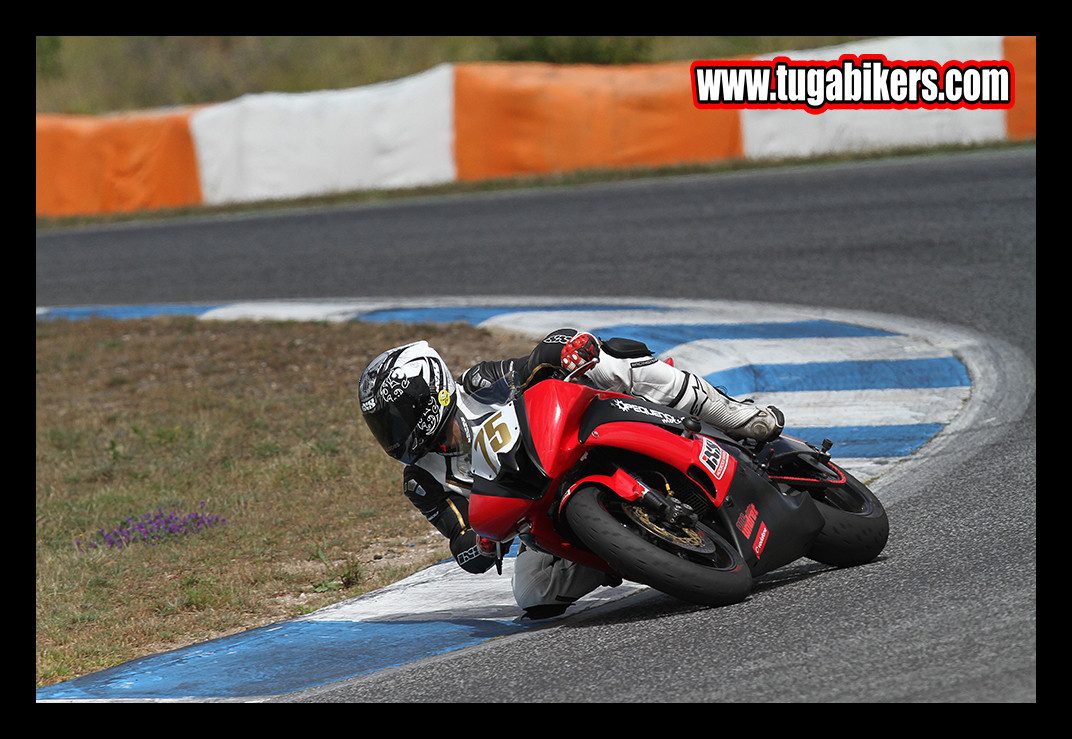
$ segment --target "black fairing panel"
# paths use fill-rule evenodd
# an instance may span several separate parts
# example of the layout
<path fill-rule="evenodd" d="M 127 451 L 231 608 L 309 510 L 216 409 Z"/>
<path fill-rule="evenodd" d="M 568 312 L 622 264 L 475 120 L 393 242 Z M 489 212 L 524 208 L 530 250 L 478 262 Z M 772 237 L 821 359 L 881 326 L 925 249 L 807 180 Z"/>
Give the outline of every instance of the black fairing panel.
<path fill-rule="evenodd" d="M 811 496 L 803 492 L 791 495 L 782 494 L 770 481 L 745 465 L 739 465 L 726 498 L 719 510 L 727 527 L 735 538 L 755 577 L 799 559 L 824 526 L 824 521 Z"/>

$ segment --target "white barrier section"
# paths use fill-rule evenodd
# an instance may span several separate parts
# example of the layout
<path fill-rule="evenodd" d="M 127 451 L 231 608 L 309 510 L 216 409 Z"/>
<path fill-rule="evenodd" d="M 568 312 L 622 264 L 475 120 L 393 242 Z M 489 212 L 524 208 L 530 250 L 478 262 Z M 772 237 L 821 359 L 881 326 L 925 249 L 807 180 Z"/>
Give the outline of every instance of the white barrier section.
<path fill-rule="evenodd" d="M 748 108 L 741 111 L 745 158 L 803 157 L 841 152 L 862 152 L 892 148 L 955 144 L 968 144 L 1002 140 L 1006 139 L 1006 111 L 1001 109 L 826 109 L 820 115 L 801 110 Z M 976 61 L 999 60 L 1003 58 L 1003 36 L 913 36 L 862 41 L 816 49 L 781 52 L 755 57 L 762 60 L 784 55 L 796 61 L 836 61 L 842 54 L 881 54 L 891 61 Z"/>
<path fill-rule="evenodd" d="M 289 94 L 275 93 L 248 95 L 198 111 L 192 118 L 191 124 L 206 205 L 302 197 L 364 189 L 416 186 L 449 182 L 455 179 L 453 148 L 453 67 L 446 63 L 422 73 L 394 81 L 348 89 Z"/>

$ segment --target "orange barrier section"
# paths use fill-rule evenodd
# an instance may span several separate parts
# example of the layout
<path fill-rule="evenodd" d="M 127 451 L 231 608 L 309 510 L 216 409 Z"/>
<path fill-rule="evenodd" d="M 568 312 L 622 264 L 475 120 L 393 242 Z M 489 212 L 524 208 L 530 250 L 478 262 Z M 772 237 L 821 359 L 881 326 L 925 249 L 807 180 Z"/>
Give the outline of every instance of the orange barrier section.
<path fill-rule="evenodd" d="M 602 168 L 664 165 L 738 158 L 743 155 L 740 121 L 737 111 L 699 110 L 692 103 L 689 61 L 612 67 L 589 65 L 562 66 L 542 63 L 464 63 L 455 66 L 455 157 L 459 181 L 508 176 Z"/>
<path fill-rule="evenodd" d="M 1015 76 L 1015 99 L 1014 104 L 1007 114 L 1007 129 L 1008 137 L 1013 140 L 1030 139 L 1036 136 L 1036 36 L 1007 36 L 1004 40 L 1004 59 L 1012 64 Z"/>
<path fill-rule="evenodd" d="M 36 118 L 36 210 L 37 216 L 54 217 L 89 214 L 100 214 L 201 204 L 202 200 L 198 168 L 188 120 L 196 108 L 188 108 L 181 111 L 108 116 L 56 115 L 39 114 Z"/>

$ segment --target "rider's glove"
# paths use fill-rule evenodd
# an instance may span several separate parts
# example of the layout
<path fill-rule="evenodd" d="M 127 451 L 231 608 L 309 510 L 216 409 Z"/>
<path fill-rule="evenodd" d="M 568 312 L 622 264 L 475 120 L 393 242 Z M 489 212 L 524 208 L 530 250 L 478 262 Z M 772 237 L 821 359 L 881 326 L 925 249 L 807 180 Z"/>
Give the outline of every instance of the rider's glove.
<path fill-rule="evenodd" d="M 590 362 L 594 363 L 598 361 L 600 351 L 598 339 L 590 333 L 582 332 L 573 337 L 563 348 L 561 356 L 562 367 L 568 372 L 572 372 L 578 368 Z"/>
<path fill-rule="evenodd" d="M 458 565 L 467 572 L 478 574 L 485 572 L 495 564 L 494 556 L 488 558 L 481 546 L 481 540 L 472 529 L 466 529 L 450 540 L 450 549 Z"/>

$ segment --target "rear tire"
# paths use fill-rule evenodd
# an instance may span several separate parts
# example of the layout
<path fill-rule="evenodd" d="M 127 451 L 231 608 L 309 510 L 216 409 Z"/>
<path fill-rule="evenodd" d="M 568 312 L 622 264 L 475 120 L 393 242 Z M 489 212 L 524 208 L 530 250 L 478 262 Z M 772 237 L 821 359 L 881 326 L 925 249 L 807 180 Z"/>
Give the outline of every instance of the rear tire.
<path fill-rule="evenodd" d="M 824 527 L 808 552 L 807 557 L 819 562 L 838 567 L 853 566 L 873 561 L 883 550 L 887 542 L 889 531 L 888 517 L 880 501 L 870 490 L 856 479 L 842 470 L 846 478 L 846 484 L 816 489 L 809 489 L 825 522 Z"/>
<path fill-rule="evenodd" d="M 632 506 L 613 493 L 601 487 L 589 486 L 574 491 L 566 505 L 566 518 L 575 535 L 593 552 L 604 559 L 624 578 L 647 585 L 685 601 L 708 606 L 721 606 L 743 601 L 751 591 L 752 577 L 748 566 L 736 549 L 720 535 L 702 524 L 688 528 L 673 527 L 668 524 L 652 521 L 641 508 Z"/>

